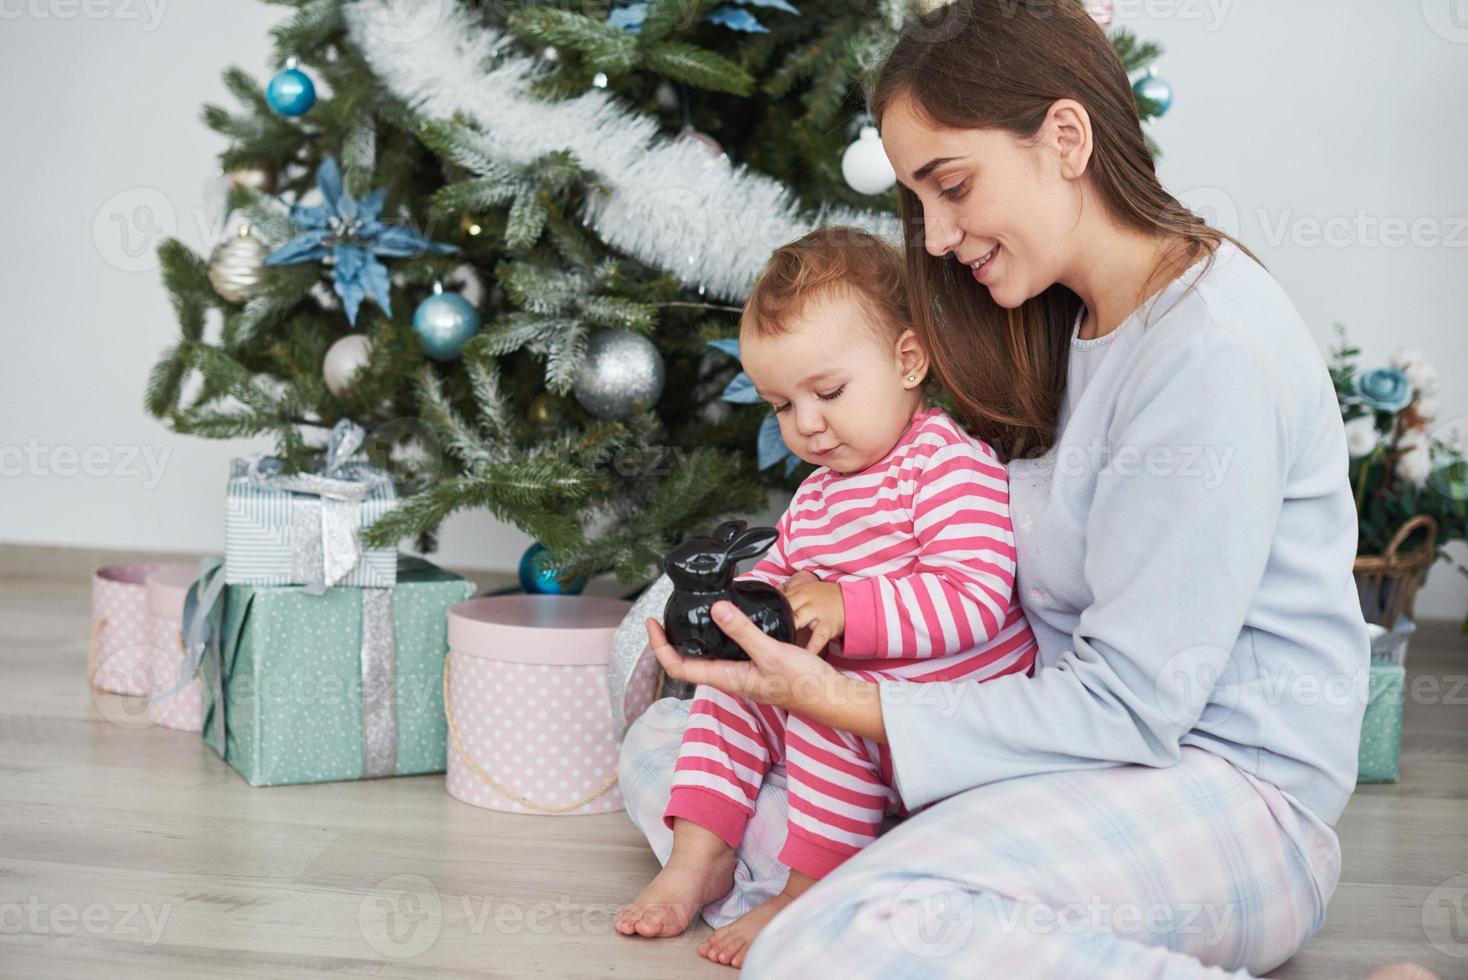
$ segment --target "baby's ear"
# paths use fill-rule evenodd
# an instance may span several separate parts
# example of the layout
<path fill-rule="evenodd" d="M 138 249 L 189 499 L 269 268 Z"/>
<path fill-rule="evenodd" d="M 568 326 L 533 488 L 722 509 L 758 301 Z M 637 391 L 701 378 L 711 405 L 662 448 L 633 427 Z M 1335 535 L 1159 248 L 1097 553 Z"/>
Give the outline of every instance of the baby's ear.
<path fill-rule="evenodd" d="M 930 357 L 921 340 L 913 329 L 906 329 L 896 343 L 896 357 L 905 377 L 910 375 L 919 378 L 925 378 L 930 369 Z"/>
<path fill-rule="evenodd" d="M 735 561 L 761 554 L 769 548 L 778 538 L 778 532 L 776 528 L 770 527 L 761 527 L 742 532 L 734 542 L 729 552 L 730 558 Z"/>

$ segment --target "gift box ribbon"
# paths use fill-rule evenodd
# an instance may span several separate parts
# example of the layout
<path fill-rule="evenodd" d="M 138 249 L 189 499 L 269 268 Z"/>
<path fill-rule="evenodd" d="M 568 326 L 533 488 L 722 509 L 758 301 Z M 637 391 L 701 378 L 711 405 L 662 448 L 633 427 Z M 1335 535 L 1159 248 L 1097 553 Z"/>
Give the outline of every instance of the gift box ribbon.
<path fill-rule="evenodd" d="M 361 682 L 363 778 L 389 777 L 396 772 L 398 735 L 396 713 L 396 647 L 391 588 L 368 588 L 351 590 L 361 596 L 361 637 L 358 657 Z M 199 575 L 185 596 L 183 640 L 189 660 L 181 673 L 179 687 L 191 680 L 208 656 L 213 677 L 211 695 L 218 722 L 211 739 L 209 726 L 205 724 L 204 737 L 221 758 L 226 758 L 227 730 L 223 628 L 228 592 L 225 586 L 223 559 L 213 555 L 202 560 Z"/>
<path fill-rule="evenodd" d="M 250 459 L 245 477 L 255 487 L 294 494 L 291 505 L 292 574 L 296 580 L 306 583 L 307 592 L 319 595 L 342 580 L 362 559 L 359 531 L 362 502 L 373 490 L 374 483 L 354 475 L 347 465 L 366 439 L 364 429 L 347 418 L 335 424 L 328 444 L 324 472 L 284 474 L 282 461 L 273 455 Z"/>

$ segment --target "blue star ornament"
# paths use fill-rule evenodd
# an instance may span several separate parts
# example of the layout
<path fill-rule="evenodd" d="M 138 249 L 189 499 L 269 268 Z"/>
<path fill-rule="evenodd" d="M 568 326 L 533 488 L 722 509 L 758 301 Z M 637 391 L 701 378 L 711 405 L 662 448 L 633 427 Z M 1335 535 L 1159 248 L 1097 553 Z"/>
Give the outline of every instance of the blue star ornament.
<path fill-rule="evenodd" d="M 757 439 L 758 467 L 762 470 L 783 462 L 787 477 L 801 464 L 800 458 L 792 452 L 784 442 L 777 418 L 769 413 L 763 420 Z M 723 400 L 738 404 L 754 404 L 761 401 L 749 376 L 742 372 L 731 380 L 722 395 Z M 735 339 L 708 340 L 707 344 L 738 360 L 739 356 L 739 341 Z"/>
<path fill-rule="evenodd" d="M 748 33 L 769 33 L 768 29 L 748 10 L 743 8 L 747 6 L 768 8 L 799 15 L 800 11 L 785 0 L 733 0 L 738 6 L 721 6 L 706 15 L 703 20 L 737 31 Z M 614 5 L 605 22 L 608 26 L 621 28 L 633 34 L 639 33 L 646 18 L 649 4 L 646 0 L 614 0 Z"/>
<path fill-rule="evenodd" d="M 268 265 L 295 264 L 308 261 L 329 260 L 333 270 L 333 289 L 341 299 L 349 321 L 354 325 L 363 298 L 370 298 L 391 317 L 389 272 L 377 257 L 402 257 L 424 253 L 451 254 L 458 251 L 457 246 L 428 239 L 411 228 L 386 224 L 379 219 L 388 192 L 380 187 L 357 199 L 345 189 L 337 161 L 328 155 L 317 170 L 316 182 L 326 203 L 312 206 L 292 205 L 289 218 L 302 233 L 266 256 Z"/>

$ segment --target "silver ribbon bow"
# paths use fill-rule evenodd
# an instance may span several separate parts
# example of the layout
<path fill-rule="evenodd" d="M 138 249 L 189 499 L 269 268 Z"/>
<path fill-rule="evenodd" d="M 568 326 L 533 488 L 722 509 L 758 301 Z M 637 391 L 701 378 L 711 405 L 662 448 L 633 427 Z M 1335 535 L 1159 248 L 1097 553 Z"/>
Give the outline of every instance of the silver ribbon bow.
<path fill-rule="evenodd" d="M 320 594 L 337 583 L 357 565 L 362 556 L 359 532 L 362 501 L 373 491 L 373 484 L 350 471 L 351 458 L 365 442 L 365 430 L 349 419 L 341 419 L 333 429 L 327 448 L 324 471 L 317 473 L 284 474 L 281 460 L 268 456 L 251 460 L 246 476 L 257 487 L 294 493 L 291 505 L 292 574 L 295 579 L 305 583 L 308 594 Z"/>
<path fill-rule="evenodd" d="M 210 717 L 206 717 L 202 736 L 221 758 L 225 758 L 226 740 L 226 700 L 224 694 L 224 675 L 222 637 L 226 593 L 223 560 L 220 556 L 208 556 L 201 560 L 199 574 L 186 593 L 183 615 L 183 636 L 188 662 L 180 672 L 178 689 L 189 682 L 199 670 L 206 654 L 210 657 L 212 675 L 210 715 L 219 719 L 211 737 Z"/>

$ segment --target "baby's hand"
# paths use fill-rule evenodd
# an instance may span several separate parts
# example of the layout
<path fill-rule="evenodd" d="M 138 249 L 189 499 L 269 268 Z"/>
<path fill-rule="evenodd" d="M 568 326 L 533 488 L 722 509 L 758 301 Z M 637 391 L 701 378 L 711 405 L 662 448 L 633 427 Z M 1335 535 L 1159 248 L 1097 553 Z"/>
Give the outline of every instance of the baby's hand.
<path fill-rule="evenodd" d="M 844 632 L 844 604 L 840 584 L 822 582 L 812 573 L 802 570 L 786 580 L 784 591 L 793 611 L 797 632 L 809 626 L 809 639 L 803 645 L 812 652 L 819 653 L 830 640 Z"/>

